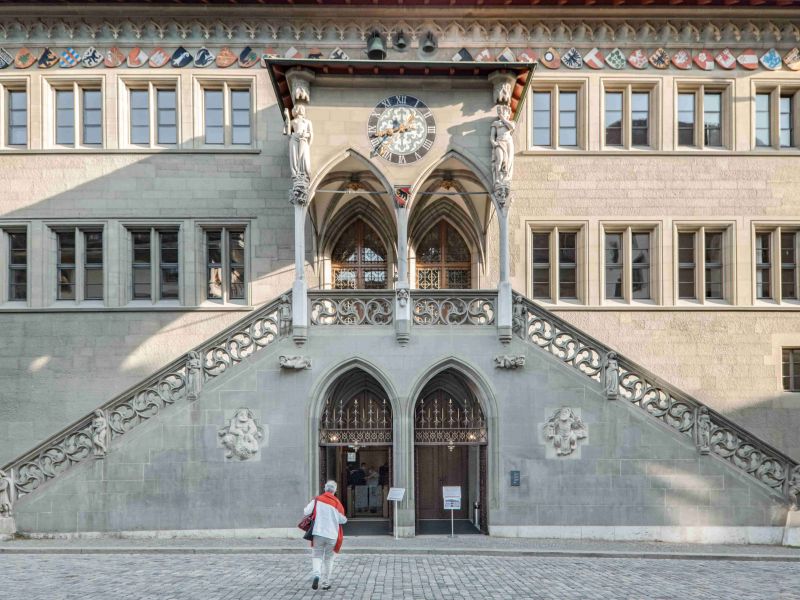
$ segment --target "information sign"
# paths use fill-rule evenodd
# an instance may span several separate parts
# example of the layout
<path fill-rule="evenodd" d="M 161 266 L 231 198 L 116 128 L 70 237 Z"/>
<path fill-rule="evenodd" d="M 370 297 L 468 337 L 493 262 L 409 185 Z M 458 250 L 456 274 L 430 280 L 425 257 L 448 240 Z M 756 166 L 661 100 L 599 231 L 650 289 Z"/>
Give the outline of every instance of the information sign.
<path fill-rule="evenodd" d="M 398 502 L 403 500 L 405 492 L 405 488 L 398 488 L 392 487 L 389 491 L 387 498 L 388 501 L 396 501 Z"/>

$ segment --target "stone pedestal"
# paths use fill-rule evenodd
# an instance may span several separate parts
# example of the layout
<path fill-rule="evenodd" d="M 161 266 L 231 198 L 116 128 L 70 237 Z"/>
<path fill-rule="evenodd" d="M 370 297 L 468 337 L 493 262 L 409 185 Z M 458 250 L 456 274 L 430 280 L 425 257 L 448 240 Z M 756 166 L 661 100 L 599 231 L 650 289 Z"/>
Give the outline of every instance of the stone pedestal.
<path fill-rule="evenodd" d="M 788 511 L 787 518 L 783 539 L 783 545 L 785 546 L 800 547 L 800 511 Z"/>
<path fill-rule="evenodd" d="M 11 538 L 17 531 L 15 521 L 13 517 L 0 517 L 0 540 L 7 539 Z"/>
<path fill-rule="evenodd" d="M 292 317 L 293 339 L 296 344 L 301 346 L 306 342 L 308 335 L 308 309 L 307 286 L 305 279 L 295 279 L 292 290 Z"/>

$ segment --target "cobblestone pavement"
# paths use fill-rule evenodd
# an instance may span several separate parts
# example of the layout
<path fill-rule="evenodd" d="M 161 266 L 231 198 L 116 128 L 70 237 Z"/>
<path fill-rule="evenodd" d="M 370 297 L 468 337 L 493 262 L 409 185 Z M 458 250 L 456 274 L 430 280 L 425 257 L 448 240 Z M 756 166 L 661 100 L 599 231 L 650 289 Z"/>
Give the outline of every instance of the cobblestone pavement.
<path fill-rule="evenodd" d="M 341 555 L 337 561 L 333 590 L 310 590 L 309 558 L 302 555 L 280 555 L 103 554 L 97 555 L 0 555 L 1 597 L 31 600 L 280 600 L 308 598 L 413 600 L 464 599 L 631 600 L 800 599 L 800 571 L 796 563 L 650 559 L 584 558 L 565 558 L 391 555 Z"/>

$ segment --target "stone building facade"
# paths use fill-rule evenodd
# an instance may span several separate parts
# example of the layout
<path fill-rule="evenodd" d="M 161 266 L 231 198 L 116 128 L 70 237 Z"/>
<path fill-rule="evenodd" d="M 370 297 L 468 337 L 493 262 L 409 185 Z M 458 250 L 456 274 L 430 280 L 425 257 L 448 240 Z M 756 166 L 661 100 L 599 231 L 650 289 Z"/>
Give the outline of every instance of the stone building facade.
<path fill-rule="evenodd" d="M 244 529 L 285 536 L 321 478 L 337 478 L 353 520 L 398 518 L 399 533 L 413 536 L 445 517 L 437 490 L 448 483 L 464 489 L 458 518 L 489 534 L 781 542 L 800 488 L 800 168 L 800 11 L 786 2 L 705 4 L 683 3 L 492 5 L 456 1 L 463 11 L 434 2 L 413 9 L 385 1 L 358 8 L 341 3 L 178 4 L 85 5 L 0 4 L 0 178 L 0 383 L 0 458 L 16 529 L 29 534 Z M 391 484 L 408 493 L 394 509 L 384 499 Z"/>

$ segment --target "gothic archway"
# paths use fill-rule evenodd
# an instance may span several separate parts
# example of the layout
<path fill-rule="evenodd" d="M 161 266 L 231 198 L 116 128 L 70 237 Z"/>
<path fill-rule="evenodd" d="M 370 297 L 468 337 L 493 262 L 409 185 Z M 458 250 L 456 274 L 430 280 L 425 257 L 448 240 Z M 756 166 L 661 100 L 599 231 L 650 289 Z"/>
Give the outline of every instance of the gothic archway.
<path fill-rule="evenodd" d="M 416 287 L 420 289 L 467 289 L 471 288 L 472 255 L 468 245 L 459 231 L 445 219 L 441 219 L 422 236 L 415 248 L 416 266 Z"/>
<path fill-rule="evenodd" d="M 331 252 L 331 288 L 336 289 L 384 289 L 388 287 L 389 261 L 386 247 L 383 241 L 373 228 L 359 217 L 348 225 L 340 234 Z"/>

